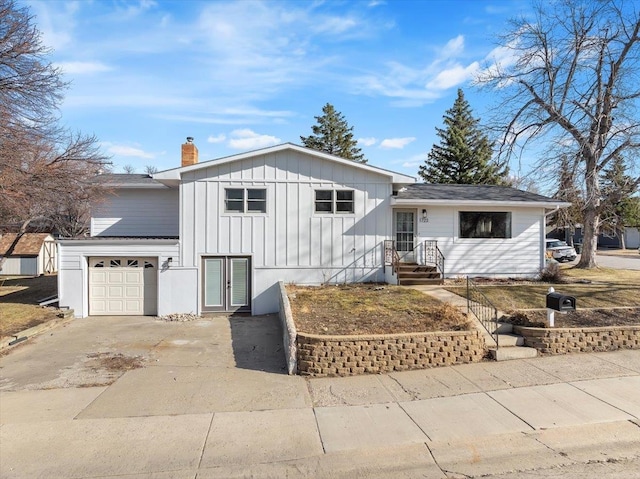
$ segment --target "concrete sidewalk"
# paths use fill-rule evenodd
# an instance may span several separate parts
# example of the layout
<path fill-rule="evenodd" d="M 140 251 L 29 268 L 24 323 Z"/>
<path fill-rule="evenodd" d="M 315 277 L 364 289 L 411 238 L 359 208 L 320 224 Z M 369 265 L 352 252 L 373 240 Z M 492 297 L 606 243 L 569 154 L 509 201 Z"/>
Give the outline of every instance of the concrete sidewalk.
<path fill-rule="evenodd" d="M 640 460 L 640 351 L 558 356 L 497 363 L 490 362 L 433 369 L 357 377 L 308 379 L 283 375 L 284 365 L 276 317 L 230 319 L 223 318 L 187 323 L 165 323 L 144 318 L 95 318 L 73 322 L 66 329 L 24 345 L 2 359 L 0 387 L 0 478 L 65 478 L 94 477 L 167 478 L 282 477 L 293 478 L 412 477 L 431 478 L 517 475 L 515 470 L 547 478 L 564 470 L 578 477 L 635 477 Z M 107 375 L 85 357 L 95 353 L 142 357 L 146 367 Z"/>

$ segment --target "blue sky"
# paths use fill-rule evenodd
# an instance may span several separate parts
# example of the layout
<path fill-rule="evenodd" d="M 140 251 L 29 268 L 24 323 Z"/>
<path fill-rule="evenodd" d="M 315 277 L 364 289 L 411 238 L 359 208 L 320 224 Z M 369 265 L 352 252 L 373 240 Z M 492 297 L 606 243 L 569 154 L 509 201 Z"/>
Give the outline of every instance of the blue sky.
<path fill-rule="evenodd" d="M 496 45 L 496 36 L 507 28 L 507 19 L 529 12 L 530 3 L 522 0 L 389 1 L 211 1 L 97 0 L 89 1 L 28 1 L 44 43 L 53 49 L 51 60 L 63 69 L 65 79 L 71 83 L 61 107 L 62 123 L 73 129 L 96 134 L 118 173 L 127 164 L 142 173 L 146 164 L 162 170 L 180 165 L 180 144 L 193 135 L 203 161 L 285 142 L 301 143 L 299 137 L 309 135 L 322 106 L 328 102 L 345 116 L 370 164 L 415 176 L 436 138 L 435 127 L 440 126 L 444 111 L 452 106 L 458 88 L 463 88 L 476 116 L 485 119 L 492 104 L 490 92 L 479 92 L 472 85 L 475 73 L 501 59 L 504 54 Z"/>

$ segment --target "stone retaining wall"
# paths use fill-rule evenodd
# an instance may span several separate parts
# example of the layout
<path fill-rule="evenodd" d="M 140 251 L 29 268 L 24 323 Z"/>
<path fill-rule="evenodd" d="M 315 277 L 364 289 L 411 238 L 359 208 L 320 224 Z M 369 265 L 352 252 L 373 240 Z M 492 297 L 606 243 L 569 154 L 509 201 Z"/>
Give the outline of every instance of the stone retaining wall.
<path fill-rule="evenodd" d="M 451 332 L 434 332 L 388 335 L 348 336 L 333 336 L 315 335 L 298 332 L 297 341 L 297 365 L 299 374 L 319 377 L 328 376 L 347 376 L 368 373 L 377 373 L 420 369 L 481 361 L 485 353 L 483 340 L 478 331 L 455 331 Z"/>
<path fill-rule="evenodd" d="M 525 345 L 536 349 L 542 353 L 555 355 L 579 352 L 596 352 L 613 351 L 621 349 L 640 349 L 640 326 L 622 326 L 575 328 L 537 328 L 518 326 L 514 326 L 513 332 L 525 338 Z"/>

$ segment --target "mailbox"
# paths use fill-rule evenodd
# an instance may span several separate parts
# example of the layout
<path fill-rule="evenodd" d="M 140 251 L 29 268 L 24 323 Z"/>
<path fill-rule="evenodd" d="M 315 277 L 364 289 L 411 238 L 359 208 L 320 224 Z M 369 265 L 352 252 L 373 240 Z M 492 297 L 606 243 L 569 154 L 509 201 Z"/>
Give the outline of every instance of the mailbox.
<path fill-rule="evenodd" d="M 561 312 L 567 312 L 576 310 L 576 301 L 575 297 L 569 296 L 554 292 L 552 292 L 547 294 L 546 299 L 546 307 L 553 310 Z"/>

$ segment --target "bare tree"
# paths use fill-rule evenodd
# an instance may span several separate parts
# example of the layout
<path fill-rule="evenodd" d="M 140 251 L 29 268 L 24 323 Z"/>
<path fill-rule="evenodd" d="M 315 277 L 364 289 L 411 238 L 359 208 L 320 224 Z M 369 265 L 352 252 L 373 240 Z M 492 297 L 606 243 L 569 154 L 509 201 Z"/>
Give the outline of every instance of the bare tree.
<path fill-rule="evenodd" d="M 158 172 L 158 168 L 156 166 L 152 165 L 146 165 L 144 168 L 145 173 L 150 176 Z"/>
<path fill-rule="evenodd" d="M 128 174 L 134 174 L 136 169 L 135 168 L 134 166 L 130 164 L 125 164 L 127 165 L 122 166 L 122 169 L 123 173 Z"/>
<path fill-rule="evenodd" d="M 41 43 L 40 36 L 28 7 L 18 7 L 13 0 L 0 0 L 0 196 L 2 203 L 0 210 L 0 223 L 14 226 L 18 233 L 15 244 L 31 223 L 49 223 L 63 232 L 68 225 L 63 221 L 71 206 L 78 211 L 85 207 L 89 200 L 106 193 L 93 180 L 97 172 L 109 167 L 108 159 L 99 152 L 96 136 L 70 133 L 59 125 L 58 106 L 67 85 L 62 79 L 60 72 L 48 59 L 49 50 Z M 77 234 L 80 215 L 74 214 L 72 231 Z"/>
<path fill-rule="evenodd" d="M 511 32 L 501 38 L 501 63 L 488 68 L 480 75 L 480 82 L 495 88 L 504 98 L 498 109 L 502 118 L 508 118 L 508 122 L 502 125 L 502 154 L 513 155 L 518 149 L 533 146 L 537 140 L 546 140 L 544 160 L 548 169 L 555 159 L 554 167 L 559 168 L 563 155 L 570 154 L 570 165 L 581 177 L 579 186 L 584 194 L 582 213 L 584 224 L 583 252 L 578 267 L 589 268 L 596 266 L 597 236 L 602 210 L 600 178 L 602 170 L 619 154 L 640 149 L 640 118 L 636 112 L 640 95 L 640 17 L 635 3 L 618 0 L 605 0 L 597 2 L 575 2 L 571 0 L 560 0 L 552 3 L 541 1 L 535 4 L 535 17 L 513 20 Z M 634 184 L 640 183 L 640 177 L 635 176 Z"/>

